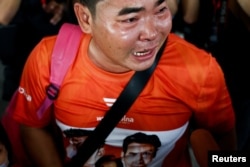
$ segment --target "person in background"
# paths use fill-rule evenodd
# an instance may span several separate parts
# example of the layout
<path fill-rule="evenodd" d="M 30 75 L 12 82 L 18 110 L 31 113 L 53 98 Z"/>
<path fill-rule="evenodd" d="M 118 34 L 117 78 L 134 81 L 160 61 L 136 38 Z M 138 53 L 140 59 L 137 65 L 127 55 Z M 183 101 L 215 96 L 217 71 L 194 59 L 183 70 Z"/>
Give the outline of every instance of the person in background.
<path fill-rule="evenodd" d="M 17 29 L 16 25 L 15 25 L 11 23 L 13 19 L 18 11 L 21 3 L 21 0 L 1 0 L 0 3 L 0 59 L 1 63 L 4 63 L 8 57 L 9 57 L 13 54 L 15 49 L 13 44 L 15 39 L 15 34 L 16 36 Z M 3 89 L 6 89 L 5 87 L 3 88 L 1 86 L 2 91 L 6 91 Z"/>
<path fill-rule="evenodd" d="M 67 10 L 67 1 L 65 0 L 58 1 L 54 0 L 21 0 L 17 1 L 9 0 L 1 0 L 1 4 L 6 4 L 7 5 L 2 7 L 7 10 L 1 10 L 0 18 L 1 20 L 1 16 L 5 16 L 5 21 L 1 24 L 7 25 L 11 25 L 15 26 L 15 30 L 8 32 L 12 34 L 6 34 L 1 40 L 9 41 L 9 37 L 12 37 L 10 42 L 4 45 L 10 45 L 12 46 L 7 46 L 4 48 L 10 48 L 8 54 L 1 55 L 1 60 L 4 67 L 4 75 L 3 92 L 2 99 L 6 101 L 10 100 L 13 94 L 18 87 L 23 67 L 26 60 L 33 47 L 44 37 L 50 35 L 57 34 L 60 27 L 64 22 L 71 22 L 71 18 Z M 7 8 L 11 6 L 11 10 Z"/>
<path fill-rule="evenodd" d="M 167 0 L 167 3 L 171 12 L 173 18 L 175 16 L 178 11 L 179 0 Z"/>
<path fill-rule="evenodd" d="M 213 16 L 213 5 L 212 1 L 194 0 L 180 0 L 178 7 L 178 11 L 173 19 L 173 27 L 172 32 L 179 34 L 184 39 L 200 48 L 205 49 L 207 48 L 207 44 L 211 29 Z"/>
<path fill-rule="evenodd" d="M 0 124 L 0 167 L 20 167 L 14 163 L 13 158 L 12 147 L 7 134 L 6 131 L 1 123 Z"/>
<path fill-rule="evenodd" d="M 229 91 L 231 96 L 236 115 L 236 129 L 238 141 L 238 149 L 243 150 L 250 152 L 250 86 L 249 88 L 250 82 L 248 78 L 250 69 L 248 56 L 250 55 L 249 45 L 250 47 L 250 1 L 246 0 L 228 0 L 227 4 L 225 22 L 219 31 L 218 40 L 219 43 L 217 49 L 214 53 L 215 56 L 219 58 L 222 68 L 224 72 Z"/>
<path fill-rule="evenodd" d="M 179 37 L 171 32 L 172 26 L 172 15 L 166 0 L 80 0 L 74 3 L 74 11 L 79 25 L 83 33 L 76 58 L 65 77 L 59 96 L 51 107 L 39 118 L 36 111 L 46 96 L 46 88 L 49 83 L 51 54 L 57 36 L 44 37 L 34 48 L 26 61 L 19 86 L 31 97 L 32 101 L 28 101 L 23 94 L 18 93 L 13 117 L 20 125 L 20 130 L 24 147 L 35 167 L 62 167 L 66 163 L 59 155 L 55 140 L 49 126 L 53 122 L 62 127 L 69 127 L 87 130 L 93 130 L 108 110 L 110 106 L 106 104 L 105 98 L 117 99 L 119 95 L 136 71 L 142 71 L 151 67 L 159 50 L 163 47 L 164 51 L 154 72 L 144 89 L 125 116 L 131 121 L 124 120 L 119 122 L 105 142 L 105 154 L 114 155 L 121 154 L 123 139 L 138 132 L 154 134 L 158 137 L 161 145 L 148 167 L 175 166 L 191 166 L 190 157 L 188 153 L 189 125 L 191 118 L 197 128 L 203 128 L 209 131 L 215 138 L 221 150 L 236 150 L 235 121 L 234 111 L 221 68 L 214 57 L 210 54 Z"/>
<path fill-rule="evenodd" d="M 0 3 L 0 25 L 4 26 L 8 25 L 16 14 L 20 6 L 21 0 L 1 0 Z"/>

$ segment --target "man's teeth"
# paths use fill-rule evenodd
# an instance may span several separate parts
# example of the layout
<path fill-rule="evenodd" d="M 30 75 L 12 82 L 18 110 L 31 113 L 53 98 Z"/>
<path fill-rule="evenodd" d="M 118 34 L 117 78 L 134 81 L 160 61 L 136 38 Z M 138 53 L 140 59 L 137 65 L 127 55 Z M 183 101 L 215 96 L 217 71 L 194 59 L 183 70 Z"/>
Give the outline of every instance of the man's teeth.
<path fill-rule="evenodd" d="M 146 55 L 150 53 L 150 51 L 146 51 L 148 52 L 134 52 L 134 55 L 137 56 L 142 56 Z"/>

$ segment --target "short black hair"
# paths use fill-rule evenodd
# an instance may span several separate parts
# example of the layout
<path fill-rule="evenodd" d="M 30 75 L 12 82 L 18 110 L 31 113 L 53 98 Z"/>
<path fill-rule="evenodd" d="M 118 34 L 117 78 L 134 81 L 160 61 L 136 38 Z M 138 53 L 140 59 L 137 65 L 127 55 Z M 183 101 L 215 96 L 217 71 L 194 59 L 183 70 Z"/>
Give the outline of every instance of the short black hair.
<path fill-rule="evenodd" d="M 101 1 L 103 0 L 78 0 L 78 1 L 88 8 L 92 15 L 95 16 L 96 12 L 96 4 Z"/>
<path fill-rule="evenodd" d="M 122 164 L 118 162 L 120 162 L 119 159 L 118 159 L 113 155 L 105 155 L 103 156 L 99 159 L 96 161 L 95 166 L 96 167 L 103 167 L 104 164 L 110 162 L 114 162 L 115 163 L 117 167 L 122 167 Z"/>

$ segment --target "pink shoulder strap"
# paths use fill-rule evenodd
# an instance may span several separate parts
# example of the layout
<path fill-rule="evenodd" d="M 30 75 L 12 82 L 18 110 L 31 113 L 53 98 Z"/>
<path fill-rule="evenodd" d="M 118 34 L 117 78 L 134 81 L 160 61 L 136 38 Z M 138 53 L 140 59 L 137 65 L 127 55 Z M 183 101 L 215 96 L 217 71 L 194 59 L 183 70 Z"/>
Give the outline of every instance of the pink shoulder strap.
<path fill-rule="evenodd" d="M 60 29 L 53 51 L 52 56 L 51 65 L 50 84 L 47 88 L 46 90 L 47 96 L 40 107 L 37 112 L 38 117 L 41 118 L 46 110 L 53 102 L 57 97 L 59 93 L 60 86 L 69 67 L 72 63 L 74 60 L 77 53 L 80 41 L 82 34 L 82 32 L 79 26 L 77 25 L 72 24 L 68 23 L 64 23 Z"/>

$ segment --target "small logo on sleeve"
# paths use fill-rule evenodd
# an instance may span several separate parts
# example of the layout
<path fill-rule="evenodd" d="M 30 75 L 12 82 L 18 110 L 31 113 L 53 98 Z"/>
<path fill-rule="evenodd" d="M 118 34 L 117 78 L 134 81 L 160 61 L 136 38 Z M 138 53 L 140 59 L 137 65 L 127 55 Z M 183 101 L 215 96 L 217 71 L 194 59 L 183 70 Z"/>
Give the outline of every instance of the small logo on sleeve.
<path fill-rule="evenodd" d="M 19 93 L 24 95 L 27 101 L 30 101 L 28 102 L 32 101 L 32 97 L 28 94 L 24 88 L 20 87 L 19 86 L 18 91 Z"/>

